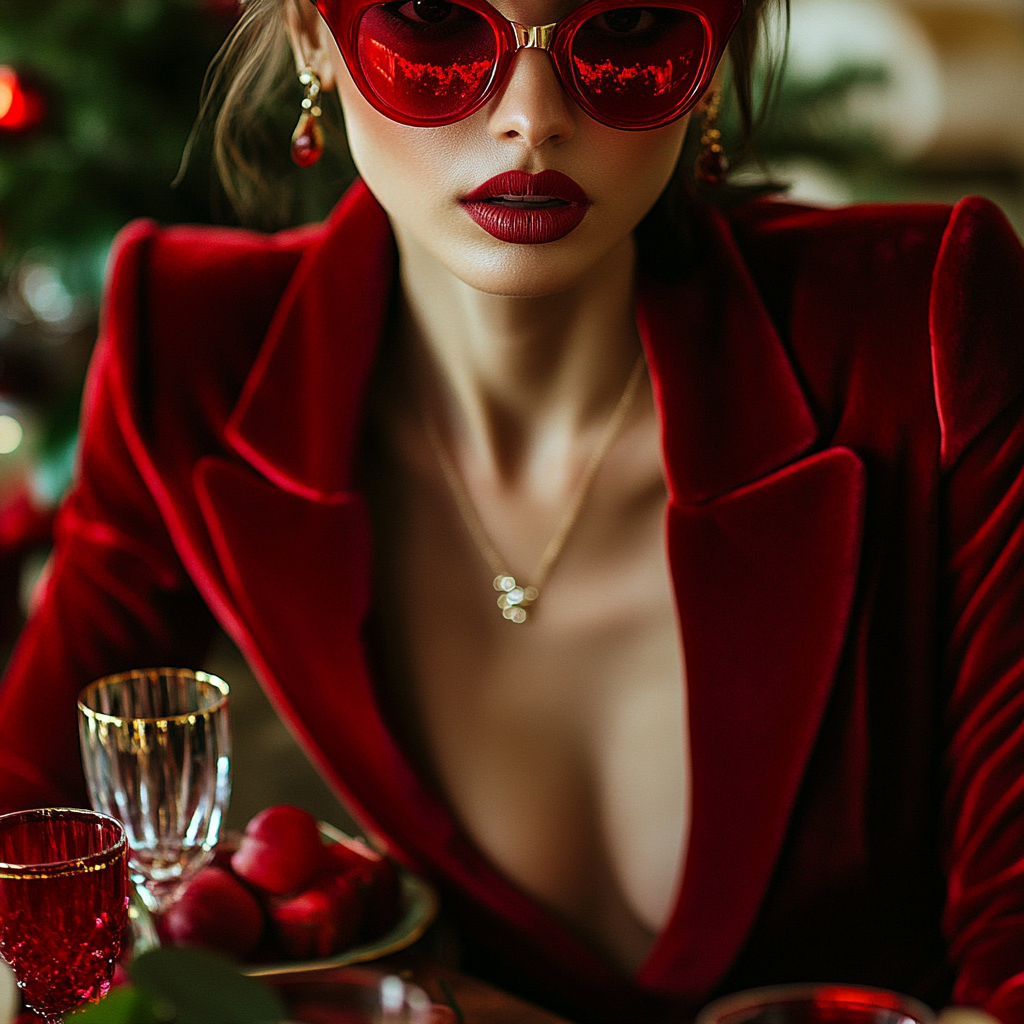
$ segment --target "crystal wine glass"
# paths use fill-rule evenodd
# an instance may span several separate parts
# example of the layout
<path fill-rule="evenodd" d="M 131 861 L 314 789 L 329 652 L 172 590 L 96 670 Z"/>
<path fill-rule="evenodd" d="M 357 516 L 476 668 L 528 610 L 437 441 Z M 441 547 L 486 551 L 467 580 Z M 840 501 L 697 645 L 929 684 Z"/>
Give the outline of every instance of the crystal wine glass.
<path fill-rule="evenodd" d="M 275 988 L 283 995 L 293 1020 L 335 1020 L 349 1024 L 455 1024 L 457 1017 L 445 1007 L 435 1006 L 422 988 L 393 974 L 383 974 L 375 969 L 357 966 L 332 971 L 328 982 L 316 981 L 312 975 L 299 976 L 298 980 L 283 979 Z"/>
<path fill-rule="evenodd" d="M 174 900 L 195 872 L 209 860 L 217 842 L 230 795 L 230 739 L 227 684 L 214 675 L 182 669 L 135 670 L 101 679 L 87 686 L 79 696 L 79 730 L 85 774 L 93 806 L 121 820 L 129 838 L 131 875 L 148 907 L 159 914 Z"/>
<path fill-rule="evenodd" d="M 83 809 L 47 808 L 0 815 L 0 953 L 13 968 L 26 1005 L 46 1022 L 59 1022 L 63 1013 L 107 993 L 128 922 L 129 889 L 126 834 L 120 823 L 106 815 Z"/>

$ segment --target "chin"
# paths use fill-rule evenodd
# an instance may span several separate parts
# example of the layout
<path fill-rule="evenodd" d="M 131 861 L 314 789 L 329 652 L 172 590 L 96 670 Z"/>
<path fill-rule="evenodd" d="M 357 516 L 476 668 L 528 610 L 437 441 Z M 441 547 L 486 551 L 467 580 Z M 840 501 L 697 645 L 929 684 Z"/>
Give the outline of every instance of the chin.
<path fill-rule="evenodd" d="M 553 275 L 549 273 L 482 271 L 477 267 L 471 272 L 457 275 L 468 286 L 482 293 L 498 296 L 516 298 L 540 298 L 558 294 L 571 290 L 581 279 L 579 274 Z"/>
<path fill-rule="evenodd" d="M 587 278 L 604 254 L 595 252 L 566 238 L 557 242 L 533 245 L 515 245 L 499 243 L 482 245 L 471 252 L 444 261 L 449 271 L 466 285 L 483 293 L 506 297 L 537 298 L 569 291 Z"/>

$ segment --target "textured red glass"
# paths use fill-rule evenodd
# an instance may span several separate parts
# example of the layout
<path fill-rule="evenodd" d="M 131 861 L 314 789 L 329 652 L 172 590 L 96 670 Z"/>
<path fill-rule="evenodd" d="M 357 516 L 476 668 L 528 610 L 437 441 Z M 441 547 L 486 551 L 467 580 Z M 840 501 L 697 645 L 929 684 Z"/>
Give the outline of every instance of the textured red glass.
<path fill-rule="evenodd" d="M 108 989 L 128 922 L 128 844 L 122 826 L 111 818 L 91 811 L 70 809 L 44 809 L 0 816 L 0 953 L 14 969 L 26 1004 L 48 1021 L 86 1002 L 101 997 Z"/>
<path fill-rule="evenodd" d="M 633 10 L 641 18 L 633 30 L 616 32 L 608 26 L 617 11 L 600 14 L 584 22 L 574 35 L 571 48 L 572 72 L 579 91 L 589 102 L 589 108 L 617 121 L 628 121 L 643 116 L 643 120 L 660 121 L 678 107 L 686 97 L 701 71 L 707 34 L 700 19 L 690 11 L 654 7 Z"/>
<path fill-rule="evenodd" d="M 312 0 L 331 29 L 354 81 L 365 99 L 384 115 L 407 125 L 427 127 L 453 123 L 481 109 L 506 79 L 521 43 L 517 28 L 484 0 L 399 0 L 387 4 L 371 0 Z M 705 91 L 743 9 L 744 0 L 662 0 L 653 4 L 616 0 L 588 0 L 555 26 L 547 48 L 565 90 L 588 115 L 609 126 L 626 130 L 644 130 L 670 124 L 694 106 Z"/>
<path fill-rule="evenodd" d="M 431 118 L 441 110 L 456 119 L 478 99 L 492 78 L 497 58 L 497 44 L 491 25 L 478 13 L 460 5 L 445 4 L 449 12 L 439 24 L 415 20 L 414 3 L 408 3 L 397 9 L 397 4 L 376 4 L 366 10 L 359 24 L 358 45 L 359 62 L 368 83 L 378 97 L 396 112 L 416 118 Z"/>

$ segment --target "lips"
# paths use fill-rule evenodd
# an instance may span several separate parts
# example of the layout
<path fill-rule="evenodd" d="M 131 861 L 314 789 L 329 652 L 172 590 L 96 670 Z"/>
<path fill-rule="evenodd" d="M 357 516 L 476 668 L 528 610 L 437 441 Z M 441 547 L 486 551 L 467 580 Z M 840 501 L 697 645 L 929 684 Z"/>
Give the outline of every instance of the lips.
<path fill-rule="evenodd" d="M 573 179 L 557 171 L 547 170 L 535 174 L 518 171 L 504 172 L 489 179 L 463 198 L 461 204 L 468 214 L 480 227 L 499 240 L 515 244 L 541 244 L 556 241 L 573 231 L 584 218 L 591 204 L 588 196 Z"/>

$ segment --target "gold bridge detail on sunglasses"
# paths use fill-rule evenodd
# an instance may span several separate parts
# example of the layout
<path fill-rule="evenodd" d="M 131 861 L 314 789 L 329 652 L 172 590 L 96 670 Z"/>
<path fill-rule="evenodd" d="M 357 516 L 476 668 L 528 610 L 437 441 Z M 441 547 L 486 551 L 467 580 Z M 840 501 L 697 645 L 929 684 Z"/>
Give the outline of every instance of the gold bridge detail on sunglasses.
<path fill-rule="evenodd" d="M 479 111 L 507 80 L 519 50 L 532 48 L 547 51 L 562 88 L 585 114 L 607 127 L 632 131 L 658 129 L 684 116 L 704 95 L 743 9 L 745 0 L 585 0 L 555 24 L 525 25 L 507 19 L 487 0 L 312 0 L 335 38 L 356 87 L 369 104 L 392 120 L 414 127 L 436 127 L 453 124 Z"/>
<path fill-rule="evenodd" d="M 516 34 L 519 49 L 536 48 L 550 51 L 552 44 L 557 23 L 538 26 L 528 26 L 515 22 L 510 22 Z"/>

